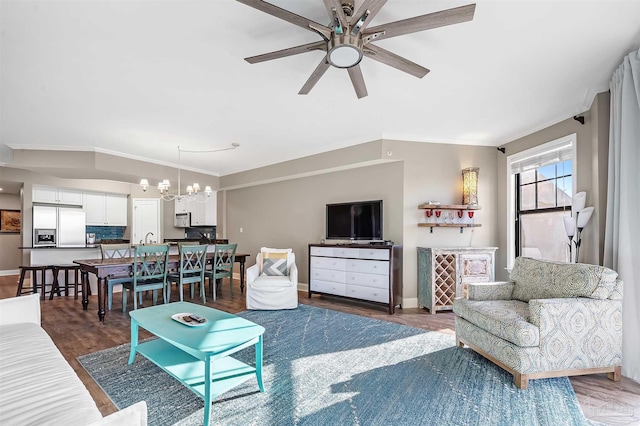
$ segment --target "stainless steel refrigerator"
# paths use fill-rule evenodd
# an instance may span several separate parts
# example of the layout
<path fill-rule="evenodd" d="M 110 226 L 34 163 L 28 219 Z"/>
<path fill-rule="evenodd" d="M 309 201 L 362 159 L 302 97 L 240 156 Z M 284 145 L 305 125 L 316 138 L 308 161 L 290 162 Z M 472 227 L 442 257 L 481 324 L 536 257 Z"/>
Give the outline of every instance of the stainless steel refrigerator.
<path fill-rule="evenodd" d="M 86 235 L 86 219 L 84 210 L 81 208 L 65 207 L 47 206 L 33 206 L 33 227 L 35 236 L 37 229 L 55 229 L 55 233 L 56 247 L 84 247 Z"/>

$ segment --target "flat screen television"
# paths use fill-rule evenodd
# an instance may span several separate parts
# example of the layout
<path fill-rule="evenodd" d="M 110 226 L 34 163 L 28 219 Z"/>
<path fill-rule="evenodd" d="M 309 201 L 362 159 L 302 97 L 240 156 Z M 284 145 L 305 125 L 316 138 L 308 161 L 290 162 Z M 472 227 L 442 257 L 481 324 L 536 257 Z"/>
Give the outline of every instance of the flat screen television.
<path fill-rule="evenodd" d="M 326 204 L 326 239 L 373 240 L 383 240 L 383 200 L 376 200 L 374 201 L 366 201 L 345 203 L 331 204 Z"/>

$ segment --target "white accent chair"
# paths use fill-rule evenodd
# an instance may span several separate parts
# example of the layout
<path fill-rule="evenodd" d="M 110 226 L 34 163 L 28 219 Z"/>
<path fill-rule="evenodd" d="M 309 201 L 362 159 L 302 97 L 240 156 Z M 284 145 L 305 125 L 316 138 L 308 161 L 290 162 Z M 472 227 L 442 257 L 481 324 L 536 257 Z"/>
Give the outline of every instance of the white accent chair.
<path fill-rule="evenodd" d="M 298 271 L 295 262 L 295 256 L 291 249 L 272 249 L 263 247 L 256 257 L 256 264 L 248 268 L 246 272 L 247 279 L 246 292 L 246 308 L 252 310 L 269 310 L 296 309 L 298 306 L 298 295 L 297 291 L 298 281 Z M 277 276 L 267 275 L 263 273 L 263 263 L 262 252 L 277 253 L 287 253 L 287 262 L 288 276 Z"/>

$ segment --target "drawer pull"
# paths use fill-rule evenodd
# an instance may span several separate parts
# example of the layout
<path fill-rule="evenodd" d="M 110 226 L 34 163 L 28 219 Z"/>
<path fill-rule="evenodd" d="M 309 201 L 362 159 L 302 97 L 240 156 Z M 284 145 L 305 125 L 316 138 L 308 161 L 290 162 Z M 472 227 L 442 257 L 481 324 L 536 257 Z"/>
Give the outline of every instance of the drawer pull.
<path fill-rule="evenodd" d="M 380 294 L 376 292 L 373 293 L 374 296 L 378 296 Z"/>

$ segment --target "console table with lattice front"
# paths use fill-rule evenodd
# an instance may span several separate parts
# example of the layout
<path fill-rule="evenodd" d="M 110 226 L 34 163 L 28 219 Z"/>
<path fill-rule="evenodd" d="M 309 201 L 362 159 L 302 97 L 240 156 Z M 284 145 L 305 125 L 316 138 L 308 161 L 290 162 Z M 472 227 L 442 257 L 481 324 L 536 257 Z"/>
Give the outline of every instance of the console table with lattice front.
<path fill-rule="evenodd" d="M 468 283 L 494 281 L 495 247 L 439 248 L 426 248 L 418 247 L 418 297 L 419 305 L 427 309 L 432 315 L 441 310 L 451 310 L 456 297 L 466 297 L 466 287 Z"/>

